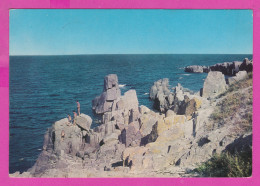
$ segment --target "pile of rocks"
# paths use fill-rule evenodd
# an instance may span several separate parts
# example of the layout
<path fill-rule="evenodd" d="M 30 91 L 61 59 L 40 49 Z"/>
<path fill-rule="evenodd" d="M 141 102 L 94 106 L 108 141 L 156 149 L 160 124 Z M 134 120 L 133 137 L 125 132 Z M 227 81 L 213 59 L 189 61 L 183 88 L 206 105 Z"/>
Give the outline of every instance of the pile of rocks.
<path fill-rule="evenodd" d="M 155 101 L 154 102 L 154 108 L 162 113 L 166 113 L 169 110 L 171 110 L 178 114 L 189 116 L 191 116 L 200 106 L 202 101 L 201 97 L 191 93 L 189 90 L 185 90 L 178 82 L 178 85 L 172 89 L 172 91 L 169 90 L 169 80 L 166 78 L 156 81 L 150 90 L 150 98 Z"/>
<path fill-rule="evenodd" d="M 244 62 L 238 61 L 230 62 L 218 63 L 214 65 L 210 66 L 206 66 L 194 65 L 185 67 L 185 72 L 196 73 L 207 73 L 211 71 L 219 71 L 223 73 L 225 75 L 234 76 L 240 71 L 252 72 L 253 68 L 253 61 L 248 59 L 249 58 L 246 58 L 242 61 Z"/>

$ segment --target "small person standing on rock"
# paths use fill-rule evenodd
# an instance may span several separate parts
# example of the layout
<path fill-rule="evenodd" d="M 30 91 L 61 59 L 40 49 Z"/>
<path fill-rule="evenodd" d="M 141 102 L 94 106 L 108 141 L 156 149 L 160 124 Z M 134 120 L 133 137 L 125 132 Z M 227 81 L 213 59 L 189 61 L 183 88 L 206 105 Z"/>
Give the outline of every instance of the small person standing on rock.
<path fill-rule="evenodd" d="M 65 136 L 65 131 L 63 129 L 61 132 L 61 141 L 63 141 Z"/>
<path fill-rule="evenodd" d="M 76 104 L 77 102 L 77 108 L 78 114 L 80 117 L 80 104 L 78 100 L 77 100 Z"/>
<path fill-rule="evenodd" d="M 68 125 L 71 124 L 72 117 L 71 119 L 71 117 L 68 113 Z"/>
<path fill-rule="evenodd" d="M 74 117 L 73 120 L 74 118 L 73 125 L 76 125 L 77 114 L 74 110 L 73 112 L 74 113 Z"/>

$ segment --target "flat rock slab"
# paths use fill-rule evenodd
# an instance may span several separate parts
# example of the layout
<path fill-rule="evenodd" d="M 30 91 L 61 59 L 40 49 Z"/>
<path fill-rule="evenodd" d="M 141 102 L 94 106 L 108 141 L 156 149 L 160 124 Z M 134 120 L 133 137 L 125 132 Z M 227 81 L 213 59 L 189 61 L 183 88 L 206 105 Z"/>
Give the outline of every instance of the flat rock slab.
<path fill-rule="evenodd" d="M 91 126 L 92 122 L 92 120 L 90 116 L 83 114 L 79 115 L 81 116 L 77 116 L 76 124 L 80 127 L 85 130 L 89 130 Z"/>

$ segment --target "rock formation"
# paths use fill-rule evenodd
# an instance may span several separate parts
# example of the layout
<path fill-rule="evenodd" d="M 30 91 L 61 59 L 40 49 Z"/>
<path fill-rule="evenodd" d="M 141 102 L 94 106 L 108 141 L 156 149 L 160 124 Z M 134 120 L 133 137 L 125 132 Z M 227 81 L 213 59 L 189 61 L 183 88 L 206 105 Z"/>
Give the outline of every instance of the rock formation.
<path fill-rule="evenodd" d="M 227 79 L 227 81 L 229 85 L 234 84 L 234 83 L 244 79 L 248 77 L 247 72 L 245 71 L 239 71 L 236 75 L 236 76 L 231 77 Z"/>
<path fill-rule="evenodd" d="M 206 66 L 193 65 L 185 67 L 185 72 L 196 73 L 208 73 L 209 71 L 209 67 Z"/>
<path fill-rule="evenodd" d="M 159 80 L 154 83 L 150 90 L 150 98 L 155 101 L 154 102 L 154 108 L 162 113 L 165 113 L 169 111 L 173 111 L 176 114 L 187 115 L 191 116 L 198 108 L 199 102 L 202 102 L 201 97 L 191 93 L 189 90 L 183 88 L 179 83 L 176 87 L 172 88 L 172 91 L 169 90 L 169 80 L 165 78 L 166 79 Z"/>
<path fill-rule="evenodd" d="M 242 61 L 244 62 L 238 61 L 230 62 L 218 63 L 214 65 L 210 66 L 204 66 L 194 65 L 185 67 L 184 70 L 185 72 L 196 73 L 207 73 L 211 71 L 219 71 L 223 73 L 224 75 L 235 76 L 239 71 L 243 71 L 252 72 L 253 68 L 253 63 L 252 59 L 251 61 L 247 58 L 246 58 Z"/>
<path fill-rule="evenodd" d="M 92 102 L 92 108 L 95 112 L 97 114 L 102 114 L 106 112 L 111 111 L 112 105 L 114 100 L 115 100 L 121 96 L 121 92 L 118 85 L 118 79 L 116 74 L 111 74 L 107 76 L 106 76 L 104 80 L 104 86 L 103 93 L 99 96 L 95 98 Z"/>
<path fill-rule="evenodd" d="M 16 173 L 12 176 L 29 177 L 111 177 L 173 176 L 178 177 L 182 176 L 185 170 L 194 168 L 197 164 L 209 159 L 215 153 L 220 153 L 230 148 L 234 150 L 234 145 L 237 146 L 238 141 L 246 141 L 246 144 L 250 144 L 250 133 L 246 136 L 236 135 L 229 135 L 233 129 L 231 125 L 223 125 L 222 128 L 216 127 L 210 118 L 218 101 L 215 96 L 227 89 L 224 76 L 221 72 L 209 72 L 203 88 L 203 97 L 189 93 L 179 84 L 170 91 L 168 78 L 155 82 L 150 91 L 150 98 L 158 102 L 158 108 L 162 113 L 155 112 L 144 106 L 139 106 L 137 95 L 135 90 L 129 90 L 122 97 L 118 88 L 118 80 L 116 75 L 109 75 L 105 77 L 104 84 L 104 90 L 102 94 L 94 99 L 92 107 L 96 114 L 100 114 L 102 118 L 101 124 L 97 127 L 91 128 L 92 119 L 84 113 L 77 117 L 76 125 L 69 124 L 66 118 L 56 122 L 49 128 L 44 137 L 44 143 L 42 151 L 33 167 L 26 172 L 20 174 Z M 236 75 L 244 78 L 244 73 L 240 72 Z M 208 97 L 213 98 L 208 101 Z"/>
<path fill-rule="evenodd" d="M 249 58 L 246 58 L 242 61 L 244 62 L 240 65 L 239 70 L 241 71 L 252 72 L 253 70 L 253 61 L 248 59 Z"/>
<path fill-rule="evenodd" d="M 224 75 L 220 72 L 216 71 L 211 71 L 210 73 L 209 71 L 207 78 L 205 80 L 202 93 L 202 96 L 206 98 L 210 98 L 215 97 L 220 94 L 224 92 L 227 88 L 227 87 Z"/>

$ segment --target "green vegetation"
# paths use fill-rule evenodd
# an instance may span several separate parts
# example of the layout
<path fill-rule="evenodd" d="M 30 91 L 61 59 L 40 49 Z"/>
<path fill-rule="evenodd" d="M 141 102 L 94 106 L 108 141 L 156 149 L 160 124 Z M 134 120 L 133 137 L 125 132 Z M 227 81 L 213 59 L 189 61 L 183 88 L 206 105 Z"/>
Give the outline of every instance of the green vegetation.
<path fill-rule="evenodd" d="M 236 155 L 231 155 L 230 153 L 226 152 L 219 155 L 218 154 L 214 155 L 211 159 L 204 163 L 194 170 L 193 169 L 193 173 L 197 173 L 200 175 L 198 176 L 207 177 L 250 177 L 252 174 L 252 150 L 250 147 L 250 150 L 238 153 L 234 154 Z"/>

